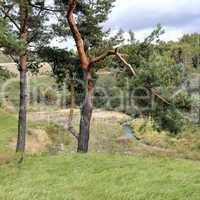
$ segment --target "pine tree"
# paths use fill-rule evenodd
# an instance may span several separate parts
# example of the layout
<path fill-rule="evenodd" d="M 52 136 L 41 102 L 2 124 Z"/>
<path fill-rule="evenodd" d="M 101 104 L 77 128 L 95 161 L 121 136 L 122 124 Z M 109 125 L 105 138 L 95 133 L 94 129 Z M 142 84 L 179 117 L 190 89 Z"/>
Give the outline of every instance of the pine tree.
<path fill-rule="evenodd" d="M 2 46 L 6 52 L 10 54 L 13 59 L 16 63 L 18 67 L 20 75 L 20 98 L 19 109 L 18 132 L 18 137 L 17 141 L 16 152 L 24 152 L 25 150 L 26 123 L 27 103 L 27 73 L 29 66 L 29 62 L 28 58 L 30 53 L 30 47 L 34 48 L 39 45 L 40 45 L 40 41 L 46 42 L 47 40 L 46 34 L 41 34 L 44 30 L 43 21 L 47 18 L 42 5 L 40 8 L 36 8 L 31 5 L 31 1 L 27 0 L 3 0 L 0 4 L 1 24 L 0 24 L 2 31 L 0 35 L 0 41 Z"/>

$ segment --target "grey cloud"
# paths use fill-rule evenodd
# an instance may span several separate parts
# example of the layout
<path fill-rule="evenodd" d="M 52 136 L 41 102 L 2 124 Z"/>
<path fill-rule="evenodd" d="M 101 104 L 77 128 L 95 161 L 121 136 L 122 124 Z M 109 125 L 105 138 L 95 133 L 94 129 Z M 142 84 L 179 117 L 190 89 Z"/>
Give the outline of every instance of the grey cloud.
<path fill-rule="evenodd" d="M 110 16 L 109 20 L 105 23 L 105 27 L 115 28 L 116 27 L 121 28 L 127 31 L 131 29 L 135 31 L 141 30 L 153 27 L 158 23 L 160 23 L 165 26 L 176 28 L 181 28 L 186 26 L 190 26 L 190 30 L 191 29 L 195 30 L 196 26 L 196 22 L 200 20 L 200 12 L 197 12 L 197 8 L 200 8 L 200 0 L 182 0 L 182 2 L 178 0 L 167 0 L 170 2 L 168 5 L 166 0 L 163 0 L 166 4 L 164 7 L 162 3 L 156 5 L 156 6 L 149 4 L 146 5 L 144 0 L 135 0 L 134 6 L 129 0 L 130 6 L 123 8 L 123 5 L 120 10 L 120 4 L 124 4 L 122 0 L 117 0 L 118 5 L 113 11 Z M 153 3 L 160 2 L 155 0 L 154 0 Z M 127 3 L 128 5 L 128 0 Z"/>

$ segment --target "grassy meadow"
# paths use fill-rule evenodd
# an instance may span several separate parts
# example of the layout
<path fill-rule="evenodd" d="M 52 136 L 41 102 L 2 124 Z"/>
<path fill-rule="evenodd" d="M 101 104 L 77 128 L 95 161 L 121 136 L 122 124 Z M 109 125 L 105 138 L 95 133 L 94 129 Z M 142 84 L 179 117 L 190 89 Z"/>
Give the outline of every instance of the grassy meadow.
<path fill-rule="evenodd" d="M 28 199 L 35 200 L 91 200 L 95 199 L 102 200 L 199 200 L 200 192 L 200 162 L 181 160 L 161 159 L 153 157 L 135 157 L 115 155 L 97 154 L 80 155 L 78 154 L 67 154 L 69 155 L 51 156 L 40 156 L 28 157 L 21 166 L 14 161 L 0 166 L 0 199 L 7 200 L 24 200 Z"/>
<path fill-rule="evenodd" d="M 156 132 L 149 120 L 139 119 L 129 122 L 140 141 L 139 143 L 124 139 L 121 124 L 128 119 L 127 115 L 117 112 L 98 110 L 94 110 L 91 126 L 91 133 L 89 149 L 90 153 L 86 155 L 76 154 L 76 140 L 66 131 L 65 126 L 68 115 L 68 111 L 60 110 L 59 106 L 40 104 L 35 103 L 29 105 L 28 121 L 27 142 L 28 149 L 31 143 L 38 143 L 41 147 L 46 139 L 49 141 L 46 147 L 33 152 L 31 151 L 26 153 L 24 162 L 20 164 L 17 161 L 19 157 L 14 154 L 15 146 L 10 144 L 16 139 L 17 133 L 17 117 L 16 110 L 2 106 L 0 112 L 0 199 L 5 200 L 24 200 L 28 199 L 35 200 L 124 200 L 199 200 L 200 192 L 200 176 L 199 131 L 198 127 L 187 127 L 181 136 L 171 136 L 166 132 Z M 32 77 L 29 81 L 29 88 L 40 88 L 43 93 L 48 89 L 54 87 L 55 81 L 51 78 L 43 76 L 36 78 Z M 13 105 L 17 105 L 18 82 L 16 81 L 9 84 L 6 91 L 7 99 Z M 75 115 L 74 124 L 77 130 L 79 126 L 79 110 L 75 108 Z M 64 143 L 64 150 L 60 152 L 60 144 Z M 52 120 L 48 121 L 46 115 L 51 116 Z M 33 135 L 38 132 L 46 135 Z M 34 146 L 34 150 L 39 147 Z M 38 139 L 38 136 L 44 140 Z"/>

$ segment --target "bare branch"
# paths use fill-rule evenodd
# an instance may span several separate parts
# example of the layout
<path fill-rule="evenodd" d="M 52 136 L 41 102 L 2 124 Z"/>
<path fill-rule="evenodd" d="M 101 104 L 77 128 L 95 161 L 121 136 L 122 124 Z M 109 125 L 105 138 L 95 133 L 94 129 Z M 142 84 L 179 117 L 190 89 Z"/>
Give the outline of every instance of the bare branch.
<path fill-rule="evenodd" d="M 78 141 L 78 134 L 76 130 L 71 126 L 69 128 L 68 126 L 68 130 Z"/>
<path fill-rule="evenodd" d="M 119 60 L 123 62 L 123 65 L 124 63 L 135 78 L 137 76 L 136 72 L 132 66 L 123 58 L 121 54 L 119 54 L 116 50 L 116 55 L 119 59 Z"/>
<path fill-rule="evenodd" d="M 117 47 L 115 50 L 111 50 L 97 57 L 92 60 L 91 59 L 90 65 L 91 65 L 105 59 L 105 58 L 109 56 L 114 55 L 125 65 L 135 78 L 136 76 L 137 78 L 137 74 L 135 70 L 122 56 L 123 55 L 119 53 Z M 165 98 L 158 94 L 159 93 L 154 90 L 155 89 L 150 89 L 152 94 L 154 95 L 165 103 L 169 105 L 171 104 L 165 99 Z"/>
<path fill-rule="evenodd" d="M 28 0 L 28 2 L 29 6 L 34 8 L 47 11 L 54 12 L 64 12 L 64 10 L 59 9 L 55 9 L 47 8 L 43 6 L 39 6 L 32 3 L 31 0 Z"/>
<path fill-rule="evenodd" d="M 95 58 L 90 61 L 90 66 L 94 64 L 103 60 L 109 56 L 114 55 L 116 54 L 114 50 L 110 50 L 106 52 L 99 56 Z"/>
<path fill-rule="evenodd" d="M 16 28 L 20 31 L 20 27 L 19 26 L 14 19 L 10 16 L 8 10 L 7 12 L 3 9 L 1 7 L 1 10 L 5 16 L 3 17 L 6 18 L 7 18 L 14 24 Z"/>
<path fill-rule="evenodd" d="M 17 59 L 11 54 L 9 55 L 12 60 L 18 65 L 19 63 L 18 59 Z"/>
<path fill-rule="evenodd" d="M 165 103 L 169 105 L 171 105 L 171 103 L 166 99 L 160 95 L 159 95 L 157 91 L 154 90 L 156 89 L 151 89 L 152 94 L 154 95 Z"/>

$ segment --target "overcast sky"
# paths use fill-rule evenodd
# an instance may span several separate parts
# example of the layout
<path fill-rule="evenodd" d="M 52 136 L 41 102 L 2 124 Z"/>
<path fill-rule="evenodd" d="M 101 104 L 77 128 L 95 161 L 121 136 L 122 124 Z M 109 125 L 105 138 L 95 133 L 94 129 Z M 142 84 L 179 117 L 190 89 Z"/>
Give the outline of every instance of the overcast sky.
<path fill-rule="evenodd" d="M 109 16 L 109 20 L 106 22 L 105 26 L 106 28 L 110 27 L 114 31 L 121 28 L 125 31 L 133 30 L 137 39 L 142 39 L 157 25 L 155 24 L 161 23 L 165 29 L 166 33 L 162 37 L 162 39 L 167 40 L 175 40 L 181 37 L 185 33 L 200 32 L 200 0 L 116 0 L 115 6 Z"/>

